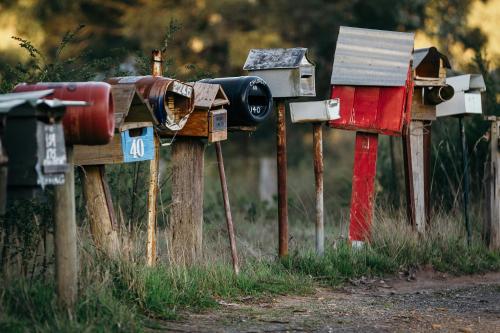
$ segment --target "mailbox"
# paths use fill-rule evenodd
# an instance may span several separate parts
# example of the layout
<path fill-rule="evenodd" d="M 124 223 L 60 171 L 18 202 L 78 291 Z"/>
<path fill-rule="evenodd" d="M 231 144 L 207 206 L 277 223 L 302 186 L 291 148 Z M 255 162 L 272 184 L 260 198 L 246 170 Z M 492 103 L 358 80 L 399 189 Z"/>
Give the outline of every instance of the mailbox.
<path fill-rule="evenodd" d="M 77 144 L 96 145 L 105 144 L 109 142 L 113 136 L 114 126 L 114 111 L 113 100 L 111 96 L 111 88 L 109 84 L 101 82 L 74 82 L 46 83 L 45 82 L 34 84 L 20 84 L 14 88 L 14 92 L 19 92 L 36 91 L 48 89 L 53 89 L 54 93 L 47 98 L 55 98 L 60 100 L 73 101 L 85 101 L 89 103 L 85 107 L 68 105 L 67 111 L 63 119 L 63 126 L 66 140 L 66 144 Z"/>
<path fill-rule="evenodd" d="M 229 101 L 227 108 L 227 127 L 236 127 L 255 126 L 268 118 L 272 111 L 272 98 L 271 91 L 266 82 L 259 77 L 253 76 L 244 76 L 240 77 L 234 77 L 207 79 L 199 81 L 203 83 L 219 84 L 223 89 L 226 94 Z"/>
<path fill-rule="evenodd" d="M 280 48 L 276 49 L 251 49 L 244 65 L 243 69 L 248 71 L 249 75 L 254 75 L 262 78 L 269 86 L 274 98 L 286 98 L 306 96 L 313 97 L 316 95 L 315 88 L 315 66 L 307 57 L 307 48 Z"/>
<path fill-rule="evenodd" d="M 305 102 L 289 103 L 292 123 L 301 123 L 324 122 L 334 120 L 340 118 L 339 113 L 340 103 L 339 99 L 329 99 L 331 100 L 319 101 Z"/>
<path fill-rule="evenodd" d="M 167 78 L 159 76 L 132 76 L 128 77 L 119 77 L 111 78 L 107 80 L 111 85 L 134 84 L 141 95 L 150 105 L 156 118 L 157 126 L 161 134 L 169 135 L 182 129 L 186 123 L 191 113 L 194 109 L 194 97 L 192 85 L 187 84 L 174 79 Z"/>
<path fill-rule="evenodd" d="M 96 146 L 76 145 L 74 148 L 74 160 L 76 165 L 98 165 L 135 162 L 154 159 L 154 132 L 153 125 L 158 123 L 149 104 L 138 91 L 135 85 L 131 83 L 129 84 L 120 84 L 112 86 L 112 94 L 115 107 L 114 122 L 116 127 L 115 130 L 117 134 L 108 145 Z"/>
<path fill-rule="evenodd" d="M 455 94 L 450 100 L 440 104 L 437 107 L 437 117 L 458 115 L 477 114 L 482 114 L 481 97 L 481 93 L 486 90 L 485 82 L 481 74 L 468 74 L 446 78 L 446 83 L 453 87 Z"/>
<path fill-rule="evenodd" d="M 401 135 L 404 126 L 409 120 L 409 108 L 407 108 L 408 96 L 411 100 L 412 81 L 410 63 L 413 47 L 414 34 L 347 27 L 340 27 L 331 78 L 332 91 L 331 98 L 340 98 L 340 119 L 329 122 L 331 127 L 352 130 L 391 135 Z"/>
<path fill-rule="evenodd" d="M 59 185 L 64 184 L 65 178 L 64 174 L 68 168 L 66 156 L 63 126 L 61 121 L 64 115 L 66 106 L 61 100 L 42 100 L 56 91 L 52 90 L 41 91 L 0 95 L 0 110 L 8 112 L 7 126 L 4 131 L 3 141 L 8 158 L 8 189 L 15 195 L 30 197 L 34 195 L 34 190 L 40 187 L 43 188 L 48 185 Z M 81 105 L 85 105 L 82 101 Z"/>
<path fill-rule="evenodd" d="M 218 84 L 212 84 L 200 82 L 194 83 L 195 104 L 195 108 L 188 121 L 182 129 L 176 135 L 183 136 L 200 137 L 207 138 L 210 143 L 227 139 L 227 108 L 229 101 L 222 87 Z"/>

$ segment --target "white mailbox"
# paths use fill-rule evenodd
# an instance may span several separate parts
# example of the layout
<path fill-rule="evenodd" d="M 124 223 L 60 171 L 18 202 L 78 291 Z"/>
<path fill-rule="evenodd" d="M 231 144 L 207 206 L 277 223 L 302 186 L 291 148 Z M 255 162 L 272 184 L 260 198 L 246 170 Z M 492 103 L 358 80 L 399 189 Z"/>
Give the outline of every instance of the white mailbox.
<path fill-rule="evenodd" d="M 437 117 L 472 114 L 482 114 L 481 97 L 481 93 L 487 90 L 482 75 L 478 74 L 468 74 L 446 78 L 446 83 L 450 85 L 454 88 L 455 94 L 450 100 L 437 105 Z"/>
<path fill-rule="evenodd" d="M 330 100 L 318 101 L 289 103 L 292 123 L 319 122 L 324 122 L 332 120 L 340 119 L 339 111 L 340 103 L 339 99 L 328 99 Z"/>

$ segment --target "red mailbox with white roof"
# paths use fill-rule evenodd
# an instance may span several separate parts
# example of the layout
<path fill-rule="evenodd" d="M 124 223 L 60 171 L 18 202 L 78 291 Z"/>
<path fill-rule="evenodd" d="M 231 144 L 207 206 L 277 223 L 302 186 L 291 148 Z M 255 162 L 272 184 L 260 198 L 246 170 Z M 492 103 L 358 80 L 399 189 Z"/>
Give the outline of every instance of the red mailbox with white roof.
<path fill-rule="evenodd" d="M 355 158 L 354 162 L 350 218 L 349 238 L 353 245 L 366 241 L 369 237 L 373 214 L 374 186 L 377 152 L 378 134 L 401 136 L 409 121 L 413 88 L 411 73 L 411 60 L 415 34 L 346 27 L 340 27 L 335 54 L 331 80 L 332 89 L 330 97 L 340 99 L 340 118 L 329 122 L 330 127 L 356 131 Z"/>

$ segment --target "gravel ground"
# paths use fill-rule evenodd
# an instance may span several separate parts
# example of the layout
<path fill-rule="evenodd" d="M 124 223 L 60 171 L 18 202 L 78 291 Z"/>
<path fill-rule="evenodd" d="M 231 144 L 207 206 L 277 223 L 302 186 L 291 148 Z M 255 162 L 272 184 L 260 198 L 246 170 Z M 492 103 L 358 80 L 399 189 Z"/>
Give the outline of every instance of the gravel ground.
<path fill-rule="evenodd" d="M 180 321 L 170 321 L 154 322 L 154 331 L 171 332 L 430 332 L 500 332 L 500 273 L 460 277 L 453 277 L 433 272 L 418 272 L 410 278 L 404 277 L 382 280 L 357 280 L 337 289 L 317 288 L 314 295 L 301 297 L 283 296 L 264 300 L 247 297 L 234 303 L 221 302 L 221 307 L 212 311 L 199 314 L 185 313 Z"/>

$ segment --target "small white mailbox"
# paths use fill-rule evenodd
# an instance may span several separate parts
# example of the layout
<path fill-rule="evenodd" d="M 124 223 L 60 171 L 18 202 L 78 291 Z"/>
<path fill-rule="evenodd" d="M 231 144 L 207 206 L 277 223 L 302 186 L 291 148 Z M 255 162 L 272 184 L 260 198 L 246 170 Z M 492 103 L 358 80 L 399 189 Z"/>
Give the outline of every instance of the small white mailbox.
<path fill-rule="evenodd" d="M 324 122 L 339 119 L 340 117 L 339 113 L 340 103 L 339 99 L 328 99 L 330 100 L 319 101 L 305 102 L 289 103 L 290 108 L 291 116 L 292 123 L 319 122 Z"/>
<path fill-rule="evenodd" d="M 243 69 L 247 71 L 249 75 L 254 75 L 263 79 L 270 87 L 273 98 L 285 98 L 306 96 L 313 97 L 316 95 L 315 88 L 315 66 L 307 57 L 307 48 L 289 48 L 287 49 L 280 48 L 276 49 L 251 49 L 248 56 Z"/>
<path fill-rule="evenodd" d="M 450 100 L 437 105 L 437 117 L 472 114 L 482 114 L 481 97 L 481 93 L 487 90 L 482 75 L 478 74 L 468 74 L 446 78 L 446 83 L 450 85 L 454 88 L 455 94 Z"/>

